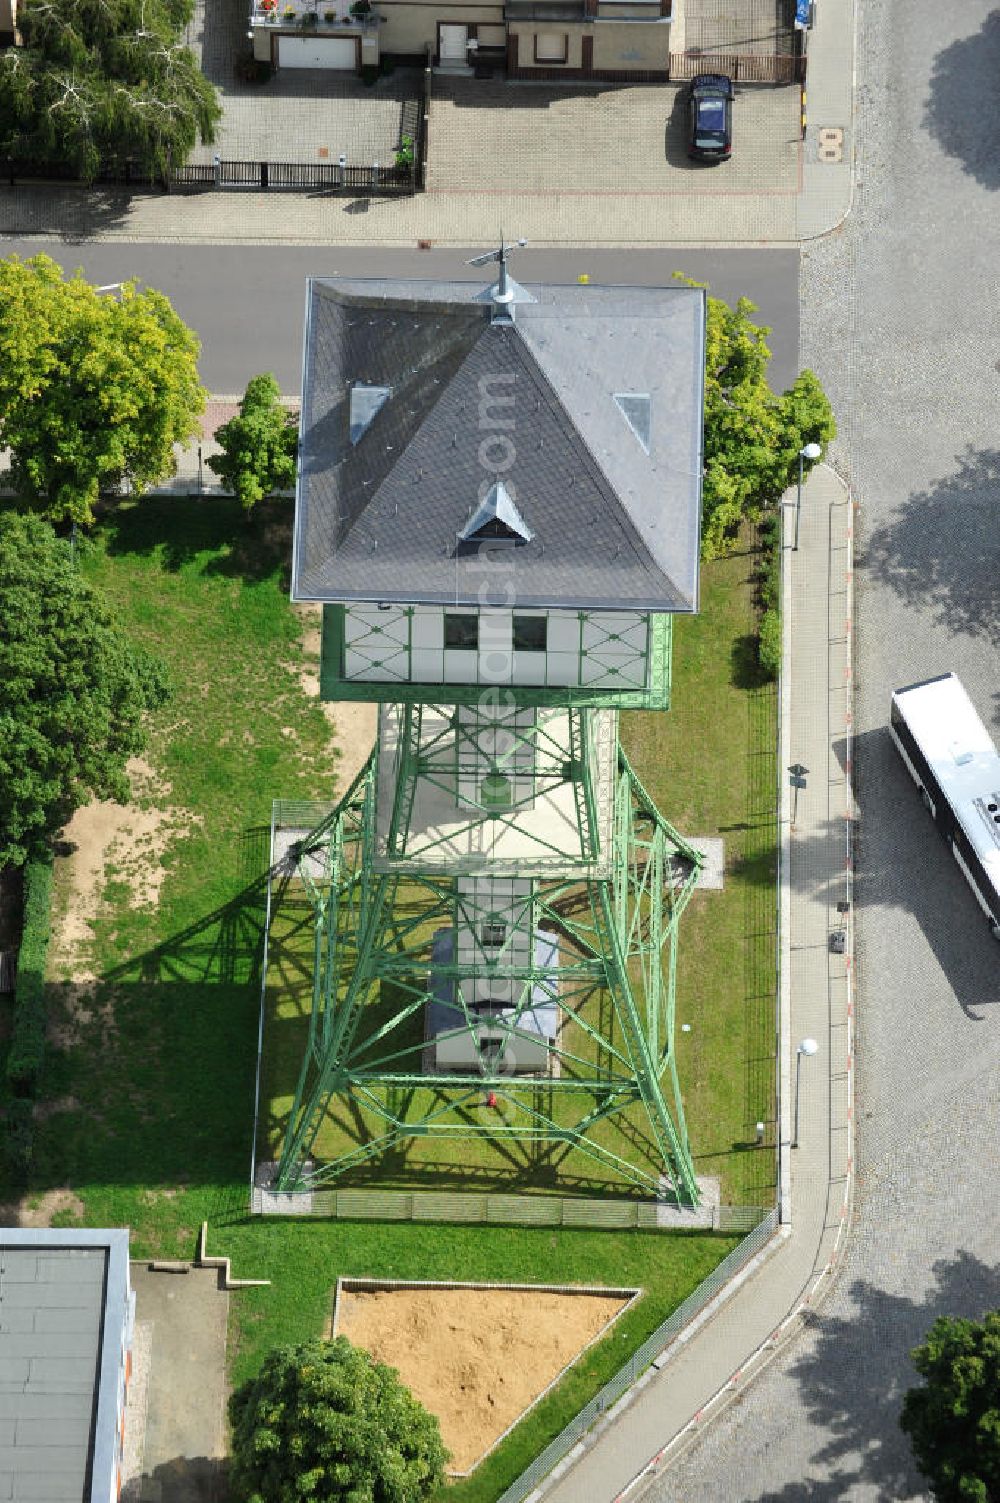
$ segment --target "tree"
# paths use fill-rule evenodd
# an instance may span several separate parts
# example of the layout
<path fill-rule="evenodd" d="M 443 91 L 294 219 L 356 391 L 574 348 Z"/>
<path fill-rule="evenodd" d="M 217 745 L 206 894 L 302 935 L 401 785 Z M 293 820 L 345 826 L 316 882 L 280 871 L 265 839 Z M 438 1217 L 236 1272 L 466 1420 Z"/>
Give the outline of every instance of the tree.
<path fill-rule="evenodd" d="M 144 749 L 143 714 L 167 697 L 160 665 L 130 644 L 104 599 L 76 572 L 68 544 L 41 517 L 0 513 L 0 866 L 42 854 L 73 811 L 94 796 L 125 802 L 131 794 L 125 763 Z"/>
<path fill-rule="evenodd" d="M 767 383 L 767 369 L 771 356 L 766 340 L 769 329 L 752 321 L 755 305 L 741 297 L 733 309 L 718 298 L 708 297 L 707 306 L 702 552 L 706 560 L 723 553 L 732 545 L 744 520 L 756 521 L 767 506 L 774 504 L 797 475 L 799 450 L 810 441 L 826 446 L 837 434 L 831 407 L 812 371 L 803 371 L 789 390 L 777 397 Z"/>
<path fill-rule="evenodd" d="M 294 484 L 297 449 L 297 420 L 281 405 L 279 388 L 274 375 L 267 373 L 251 378 L 241 403 L 239 413 L 218 429 L 215 436 L 223 452 L 208 458 L 208 465 L 234 493 L 247 511 L 267 495 Z"/>
<path fill-rule="evenodd" d="M 138 290 L 135 281 L 122 284 L 118 296 L 101 295 L 78 272 L 68 279 L 51 258 L 41 254 L 23 262 L 17 255 L 0 261 L 0 441 L 12 450 L 13 483 L 29 497 L 42 500 L 50 520 L 90 523 L 99 489 L 127 480 L 137 493 L 175 469 L 173 446 L 195 438 L 207 395 L 198 381 L 199 341 L 174 312 L 167 298 L 153 289 Z"/>
<path fill-rule="evenodd" d="M 17 13 L 23 45 L 0 54 L 0 154 L 35 163 L 68 165 L 85 181 L 94 179 L 103 164 L 131 160 L 149 177 L 158 178 L 186 159 L 199 138 L 210 143 L 221 111 L 214 89 L 201 72 L 194 54 L 179 42 L 181 33 L 194 14 L 192 0 L 24 0 Z"/>
<path fill-rule="evenodd" d="M 257 1377 L 248 1380 L 231 1396 L 232 1452 L 230 1483 L 236 1497 L 249 1503 L 421 1503 L 443 1484 L 447 1453 L 441 1441 L 438 1423 L 400 1382 L 396 1372 L 339 1336 L 333 1342 L 315 1341 L 269 1353 Z"/>
<path fill-rule="evenodd" d="M 933 1324 L 923 1344 L 913 1350 L 911 1358 L 925 1382 L 905 1393 L 900 1424 L 910 1438 L 917 1464 L 941 1503 L 993 1503 L 1000 1498 L 1000 1311 L 992 1311 L 981 1321 L 940 1316 Z"/>

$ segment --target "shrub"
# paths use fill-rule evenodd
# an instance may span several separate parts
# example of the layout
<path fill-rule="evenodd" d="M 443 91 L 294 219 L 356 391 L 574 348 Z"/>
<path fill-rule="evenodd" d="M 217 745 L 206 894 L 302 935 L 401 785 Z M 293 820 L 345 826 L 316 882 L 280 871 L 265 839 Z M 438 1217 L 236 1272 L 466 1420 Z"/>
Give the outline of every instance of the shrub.
<path fill-rule="evenodd" d="M 759 599 L 762 610 L 777 610 L 780 603 L 780 553 L 771 547 L 763 556 L 758 575 L 758 587 Z"/>
<path fill-rule="evenodd" d="M 263 498 L 294 483 L 298 437 L 296 420 L 281 404 L 279 387 L 273 374 L 265 373 L 251 379 L 241 402 L 239 413 L 218 429 L 215 436 L 222 452 L 209 457 L 208 464 L 248 511 Z"/>
<path fill-rule="evenodd" d="M 322 1499 L 327 1503 L 421 1503 L 441 1488 L 447 1456 L 437 1422 L 401 1383 L 396 1372 L 340 1337 L 331 1342 L 317 1340 L 269 1353 L 258 1375 L 233 1393 L 229 1407 L 232 1430 L 231 1488 L 235 1498 L 251 1503 L 294 1503 Z"/>
<path fill-rule="evenodd" d="M 52 868 L 50 859 L 32 861 L 25 867 L 24 886 L 24 921 L 16 976 L 13 1033 L 7 1065 L 8 1081 L 15 1096 L 23 1098 L 33 1096 L 37 1087 L 44 1055 L 45 1037 L 45 1008 L 44 971 L 50 932 Z"/>
<path fill-rule="evenodd" d="M 758 661 L 763 672 L 771 679 L 777 678 L 781 665 L 781 617 L 776 609 L 767 609 L 762 616 L 759 629 L 758 652 Z"/>

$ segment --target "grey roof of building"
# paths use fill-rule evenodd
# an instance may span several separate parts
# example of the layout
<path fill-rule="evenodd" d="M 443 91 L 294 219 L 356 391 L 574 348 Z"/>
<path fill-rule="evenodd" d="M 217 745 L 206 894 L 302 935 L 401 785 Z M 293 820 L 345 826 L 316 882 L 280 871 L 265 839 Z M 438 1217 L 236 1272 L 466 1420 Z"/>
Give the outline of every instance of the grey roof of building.
<path fill-rule="evenodd" d="M 475 284 L 314 278 L 308 296 L 292 592 L 296 599 L 690 611 L 697 608 L 702 457 L 705 297 L 700 288 L 529 287 L 533 301 L 516 303 L 513 325 L 493 322 L 491 302 Z M 465 545 L 458 536 L 498 478 L 502 480 L 532 536 L 528 543 Z M 360 435 L 350 429 L 353 386 L 390 389 Z M 376 402 L 355 399 L 354 407 L 370 413 Z"/>
<path fill-rule="evenodd" d="M 117 1435 L 118 1342 L 128 1313 L 127 1231 L 3 1230 L 0 1234 L 0 1498 L 42 1500 L 46 1503 L 88 1503 L 113 1496 Z M 103 1352 L 110 1336 L 111 1351 Z"/>

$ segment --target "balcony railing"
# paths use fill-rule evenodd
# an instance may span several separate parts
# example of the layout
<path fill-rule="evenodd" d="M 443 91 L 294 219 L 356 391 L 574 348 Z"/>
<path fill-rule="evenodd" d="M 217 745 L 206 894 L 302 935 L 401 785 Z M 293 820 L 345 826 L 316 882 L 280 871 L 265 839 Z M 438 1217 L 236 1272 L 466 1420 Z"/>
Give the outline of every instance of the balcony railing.
<path fill-rule="evenodd" d="M 361 15 L 351 15 L 349 3 L 343 0 L 304 0 L 255 0 L 250 13 L 250 25 L 323 32 L 351 30 L 356 32 L 373 30 L 379 26 L 379 13 L 373 8 Z"/>

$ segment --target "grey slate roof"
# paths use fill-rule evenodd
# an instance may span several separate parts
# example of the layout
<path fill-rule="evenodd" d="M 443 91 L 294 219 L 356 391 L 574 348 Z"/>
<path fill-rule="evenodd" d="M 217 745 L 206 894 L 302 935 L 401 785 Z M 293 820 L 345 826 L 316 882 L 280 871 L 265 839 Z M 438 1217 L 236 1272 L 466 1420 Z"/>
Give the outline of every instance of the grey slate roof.
<path fill-rule="evenodd" d="M 314 278 L 309 285 L 292 592 L 295 599 L 689 611 L 697 608 L 702 452 L 705 296 L 694 288 L 529 287 L 534 302 L 516 304 L 514 324 L 492 323 L 490 303 L 475 284 Z M 501 478 L 533 538 L 498 550 L 462 543 L 458 537 L 493 485 Z M 351 387 L 356 384 L 390 391 L 360 437 L 351 435 Z"/>
<path fill-rule="evenodd" d="M 117 1440 L 117 1379 L 121 1332 L 128 1314 L 127 1232 L 3 1230 L 0 1234 L 0 1499 L 37 1500 L 49 1503 L 87 1503 L 112 1496 Z"/>

